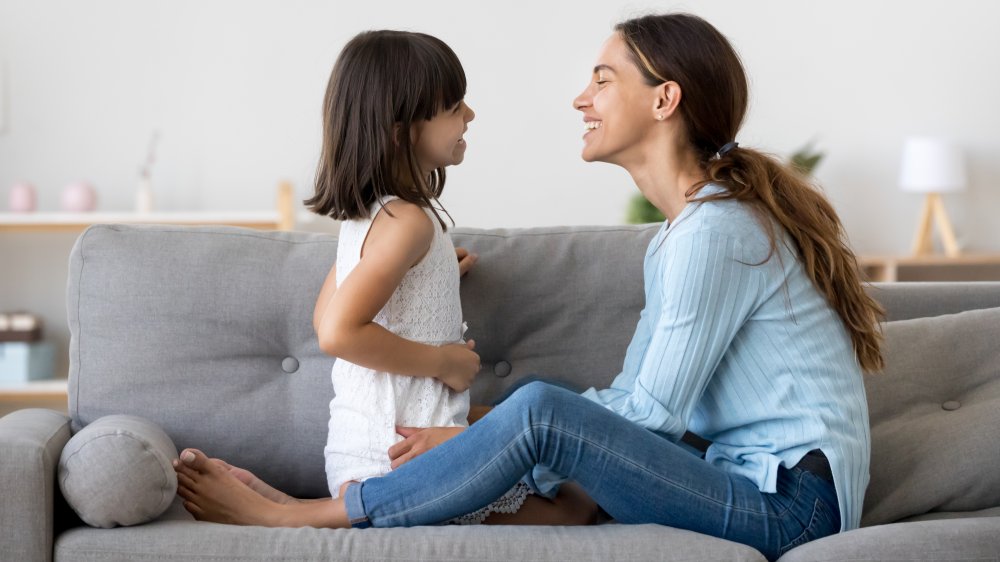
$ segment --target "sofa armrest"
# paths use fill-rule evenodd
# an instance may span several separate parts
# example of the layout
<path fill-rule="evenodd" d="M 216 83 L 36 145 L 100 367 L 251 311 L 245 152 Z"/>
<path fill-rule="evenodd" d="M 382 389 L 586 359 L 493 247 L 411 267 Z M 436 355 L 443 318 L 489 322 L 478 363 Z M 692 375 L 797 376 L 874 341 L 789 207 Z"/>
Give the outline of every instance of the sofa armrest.
<path fill-rule="evenodd" d="M 0 560 L 12 560 L 38 562 L 53 560 L 54 503 L 56 495 L 56 471 L 62 449 L 71 436 L 70 419 L 61 413 L 43 409 L 26 409 L 13 412 L 0 419 Z"/>

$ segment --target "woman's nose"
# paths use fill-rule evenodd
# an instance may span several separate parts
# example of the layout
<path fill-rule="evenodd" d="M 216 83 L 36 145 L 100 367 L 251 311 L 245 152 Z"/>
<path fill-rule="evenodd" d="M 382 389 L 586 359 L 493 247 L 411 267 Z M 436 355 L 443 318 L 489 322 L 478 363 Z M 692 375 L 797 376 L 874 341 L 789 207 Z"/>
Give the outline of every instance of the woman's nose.
<path fill-rule="evenodd" d="M 466 114 L 465 121 L 466 123 L 470 122 L 474 119 L 476 115 L 472 108 L 470 106 L 466 105 Z"/>
<path fill-rule="evenodd" d="M 574 109 L 582 110 L 591 105 L 591 98 L 588 92 L 589 88 L 582 92 L 574 99 L 572 104 Z"/>

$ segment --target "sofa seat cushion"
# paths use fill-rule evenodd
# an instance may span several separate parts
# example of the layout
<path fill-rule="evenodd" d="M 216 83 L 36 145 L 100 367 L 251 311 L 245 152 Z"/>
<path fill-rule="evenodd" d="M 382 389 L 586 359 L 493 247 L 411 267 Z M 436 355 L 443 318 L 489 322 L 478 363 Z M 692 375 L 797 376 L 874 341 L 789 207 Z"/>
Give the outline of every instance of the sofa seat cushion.
<path fill-rule="evenodd" d="M 997 445 L 997 429 L 1000 425 L 1000 316 L 1000 307 L 933 317 L 890 322 L 884 325 L 886 372 L 865 377 L 871 424 L 871 480 L 865 498 L 862 526 L 885 524 L 932 511 L 972 511 L 1000 506 L 1000 449 Z"/>
<path fill-rule="evenodd" d="M 961 512 L 932 512 L 918 515 L 904 519 L 900 522 L 919 521 L 927 521 L 947 519 L 973 518 L 980 517 L 1000 517 L 1000 506 L 996 507 L 973 511 Z"/>
<path fill-rule="evenodd" d="M 823 538 L 801 546 L 785 554 L 778 562 L 820 561 L 878 561 L 895 560 L 922 561 L 995 560 L 1000 548 L 1000 517 L 979 517 L 890 524 L 864 528 Z"/>
<path fill-rule="evenodd" d="M 624 559 L 637 560 L 689 561 L 700 560 L 764 561 L 763 556 L 751 547 L 694 533 L 656 525 L 603 525 L 595 527 L 465 526 L 338 530 L 309 528 L 279 529 L 225 525 L 194 521 L 176 502 L 161 519 L 145 525 L 112 529 L 75 528 L 60 534 L 55 543 L 55 561 L 94 562 L 134 561 L 221 562 L 232 560 L 354 560 L 399 562 L 410 560 L 463 561 L 564 560 L 601 562 Z"/>

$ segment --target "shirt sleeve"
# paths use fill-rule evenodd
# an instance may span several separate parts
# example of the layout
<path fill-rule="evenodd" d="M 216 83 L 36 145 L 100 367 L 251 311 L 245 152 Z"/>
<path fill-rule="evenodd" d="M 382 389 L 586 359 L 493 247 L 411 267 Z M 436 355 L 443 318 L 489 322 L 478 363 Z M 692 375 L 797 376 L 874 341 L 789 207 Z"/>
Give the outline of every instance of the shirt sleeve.
<path fill-rule="evenodd" d="M 648 316 L 648 342 L 644 348 L 630 349 L 636 356 L 632 372 L 624 371 L 607 390 L 596 391 L 592 389 L 585 394 L 590 398 L 645 428 L 679 439 L 685 432 L 692 412 L 729 347 L 759 301 L 762 286 L 759 260 L 746 257 L 739 239 L 712 231 L 698 231 L 667 238 L 659 252 L 664 252 L 657 279 L 652 280 L 643 314 Z"/>

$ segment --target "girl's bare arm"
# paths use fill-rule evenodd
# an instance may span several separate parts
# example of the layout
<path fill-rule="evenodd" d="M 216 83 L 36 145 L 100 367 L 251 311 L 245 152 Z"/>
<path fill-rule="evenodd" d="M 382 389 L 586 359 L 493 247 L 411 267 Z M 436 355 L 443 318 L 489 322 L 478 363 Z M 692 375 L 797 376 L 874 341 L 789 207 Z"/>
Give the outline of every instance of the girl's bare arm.
<path fill-rule="evenodd" d="M 335 263 L 328 273 L 321 289 L 314 309 L 313 322 L 313 326 L 316 333 L 319 334 L 319 327 L 323 314 L 327 307 L 331 298 L 336 291 L 336 267 Z"/>
<path fill-rule="evenodd" d="M 363 247 L 361 260 L 329 298 L 319 319 L 317 333 L 321 349 L 326 353 L 372 369 L 411 376 L 436 377 L 455 390 L 467 390 L 479 366 L 479 356 L 470 350 L 475 343 L 446 345 L 439 347 L 426 345 L 402 338 L 373 322 L 375 315 L 383 308 L 410 268 L 421 260 L 428 250 L 433 236 L 433 225 L 424 211 L 415 205 L 398 200 L 386 204 L 393 217 L 383 211 L 376 216 Z"/>

